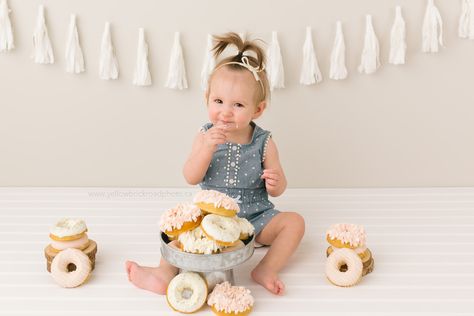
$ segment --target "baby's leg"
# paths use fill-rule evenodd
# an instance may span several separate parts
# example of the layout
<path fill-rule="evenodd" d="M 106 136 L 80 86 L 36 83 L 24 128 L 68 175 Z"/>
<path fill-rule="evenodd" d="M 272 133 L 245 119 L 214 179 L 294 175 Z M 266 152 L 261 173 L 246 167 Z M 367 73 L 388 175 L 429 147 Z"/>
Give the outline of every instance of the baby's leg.
<path fill-rule="evenodd" d="M 172 278 L 178 273 L 178 268 L 173 266 L 163 259 L 161 258 L 159 267 L 149 267 L 141 266 L 136 263 L 132 261 L 127 261 L 125 265 L 129 280 L 131 282 L 137 287 L 163 295 L 166 294 L 167 287 Z"/>
<path fill-rule="evenodd" d="M 262 244 L 271 246 L 267 253 L 264 257 L 252 272 L 252 278 L 274 294 L 282 295 L 284 291 L 284 285 L 278 277 L 278 272 L 284 267 L 299 244 L 304 234 L 305 226 L 304 219 L 298 213 L 290 212 L 283 212 L 276 215 L 257 236 L 256 241 Z"/>

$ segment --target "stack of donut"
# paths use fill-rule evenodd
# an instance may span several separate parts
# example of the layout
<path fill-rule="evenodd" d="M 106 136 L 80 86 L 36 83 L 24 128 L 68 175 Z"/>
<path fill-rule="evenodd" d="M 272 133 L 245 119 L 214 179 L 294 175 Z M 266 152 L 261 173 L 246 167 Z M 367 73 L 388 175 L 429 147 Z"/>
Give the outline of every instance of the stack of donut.
<path fill-rule="evenodd" d="M 245 246 L 243 241 L 254 235 L 254 226 L 247 220 L 236 215 L 241 210 L 235 200 L 223 193 L 212 190 L 203 190 L 196 194 L 192 203 L 181 203 L 165 212 L 160 219 L 160 230 L 166 234 L 171 241 L 169 245 L 184 252 L 207 255 L 233 251 Z M 168 286 L 166 295 L 168 303 L 173 310 L 184 313 L 192 313 L 202 308 L 208 296 L 208 285 L 199 273 L 192 272 L 184 272 L 173 278 Z M 227 281 L 221 285 L 217 284 L 209 297 L 208 303 L 216 315 L 225 315 L 244 316 L 249 313 L 253 305 L 253 300 L 249 290 L 241 287 L 231 286 Z"/>
<path fill-rule="evenodd" d="M 84 221 L 80 219 L 65 218 L 58 221 L 50 230 L 50 244 L 44 249 L 44 253 L 47 260 L 47 269 L 51 274 L 53 278 L 60 286 L 67 287 L 76 287 L 86 282 L 95 266 L 95 258 L 97 251 L 97 243 L 87 237 L 87 227 Z"/>
<path fill-rule="evenodd" d="M 371 251 L 366 246 L 366 233 L 364 229 L 361 225 L 351 224 L 334 224 L 326 231 L 326 238 L 330 245 L 326 251 L 327 258 L 326 269 L 326 275 L 330 282 L 338 286 L 347 287 L 355 285 L 360 281 L 362 277 L 373 271 L 374 267 L 374 260 Z"/>
<path fill-rule="evenodd" d="M 194 204 L 190 203 L 181 203 L 165 212 L 160 219 L 160 230 L 166 234 L 171 241 L 170 246 L 178 248 L 185 252 L 197 254 L 212 254 L 231 251 L 244 247 L 242 240 L 245 240 L 254 234 L 254 226 L 247 220 L 236 215 L 240 210 L 238 204 L 230 197 L 217 191 L 211 190 L 203 190 L 196 194 L 194 198 Z"/>

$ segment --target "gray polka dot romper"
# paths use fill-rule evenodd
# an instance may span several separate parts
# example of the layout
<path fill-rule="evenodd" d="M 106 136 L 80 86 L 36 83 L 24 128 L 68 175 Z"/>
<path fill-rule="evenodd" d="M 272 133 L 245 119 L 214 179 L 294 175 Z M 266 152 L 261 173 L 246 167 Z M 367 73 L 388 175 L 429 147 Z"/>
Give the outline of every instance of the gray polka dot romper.
<path fill-rule="evenodd" d="M 279 213 L 268 199 L 268 194 L 266 190 L 264 180 L 260 178 L 263 173 L 263 162 L 265 158 L 266 146 L 271 136 L 271 133 L 262 129 L 253 122 L 250 123 L 254 130 L 250 143 L 246 144 L 226 143 L 218 146 L 213 155 L 211 162 L 204 178 L 200 185 L 202 189 L 211 190 L 216 190 L 225 193 L 235 199 L 238 203 L 240 208 L 239 217 L 244 217 L 250 221 L 255 227 L 255 235 L 257 235 L 274 216 Z M 214 125 L 207 123 L 201 128 L 201 132 L 205 132 Z"/>

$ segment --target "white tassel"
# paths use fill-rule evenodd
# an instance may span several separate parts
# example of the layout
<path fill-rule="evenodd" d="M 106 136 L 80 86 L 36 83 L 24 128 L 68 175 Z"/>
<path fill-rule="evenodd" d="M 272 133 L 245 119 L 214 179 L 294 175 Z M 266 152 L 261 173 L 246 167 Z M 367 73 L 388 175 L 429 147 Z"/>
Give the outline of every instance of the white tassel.
<path fill-rule="evenodd" d="M 14 47 L 14 40 L 12 26 L 9 16 L 11 11 L 8 6 L 7 0 L 2 0 L 0 4 L 0 52 L 4 52 L 12 50 Z"/>
<path fill-rule="evenodd" d="M 33 52 L 31 56 L 35 63 L 42 64 L 54 64 L 54 55 L 50 39 L 49 39 L 44 12 L 44 5 L 39 5 L 37 20 L 35 29 L 33 35 Z"/>
<path fill-rule="evenodd" d="M 152 84 L 151 75 L 149 70 L 148 59 L 148 45 L 145 39 L 145 33 L 143 28 L 139 28 L 139 36 L 138 43 L 136 64 L 135 68 L 133 84 L 139 86 L 148 86 Z"/>
<path fill-rule="evenodd" d="M 208 86 L 208 81 L 211 74 L 215 67 L 216 63 L 215 57 L 214 56 L 212 52 L 213 44 L 213 39 L 212 37 L 209 33 L 207 36 L 207 41 L 206 52 L 204 60 L 203 67 L 201 73 L 201 87 L 203 91 L 207 90 Z"/>
<path fill-rule="evenodd" d="M 117 79 L 119 74 L 118 65 L 118 61 L 115 54 L 115 50 L 112 41 L 110 29 L 110 23 L 106 21 L 104 32 L 102 37 L 99 70 L 99 75 L 100 79 L 107 80 L 113 80 Z"/>
<path fill-rule="evenodd" d="M 336 34 L 331 55 L 330 78 L 334 80 L 341 80 L 347 78 L 348 73 L 346 68 L 345 61 L 345 50 L 344 35 L 342 29 L 342 25 L 341 21 L 337 21 L 336 28 Z"/>
<path fill-rule="evenodd" d="M 439 11 L 434 4 L 434 0 L 428 0 L 428 4 L 426 10 L 423 24 L 422 45 L 422 51 L 426 53 L 437 53 L 439 50 L 439 45 L 444 46 L 443 41 L 443 24 L 441 16 Z"/>
<path fill-rule="evenodd" d="M 391 30 L 391 45 L 390 50 L 389 61 L 391 64 L 398 65 L 405 64 L 406 60 L 406 52 L 407 48 L 406 37 L 406 26 L 405 21 L 402 15 L 401 8 L 400 6 L 396 6 L 396 13 L 394 23 Z"/>
<path fill-rule="evenodd" d="M 300 83 L 304 85 L 309 85 L 321 82 L 322 80 L 322 75 L 318 63 L 313 44 L 311 27 L 306 27 L 306 38 L 303 47 L 303 62 L 301 70 Z"/>
<path fill-rule="evenodd" d="M 461 16 L 459 22 L 459 27 L 458 31 L 459 37 L 464 38 L 474 39 L 474 1 L 472 0 L 462 0 L 462 11 Z"/>
<path fill-rule="evenodd" d="M 71 73 L 77 74 L 81 73 L 85 71 L 83 54 L 79 39 L 79 37 L 76 22 L 76 14 L 71 14 L 69 29 L 68 38 L 66 44 L 66 53 L 65 57 L 66 59 L 66 72 Z"/>
<path fill-rule="evenodd" d="M 266 68 L 271 90 L 282 88 L 284 88 L 284 71 L 281 53 L 276 30 L 274 31 L 272 33 L 272 41 L 269 48 L 267 52 L 267 66 Z"/>
<path fill-rule="evenodd" d="M 165 87 L 172 89 L 178 89 L 180 90 L 188 88 L 183 54 L 182 47 L 180 43 L 180 33 L 175 31 L 174 42 L 173 47 L 172 47 L 169 65 L 168 76 L 167 81 Z"/>
<path fill-rule="evenodd" d="M 379 42 L 373 27 L 372 19 L 372 15 L 366 15 L 366 29 L 364 42 L 364 46 L 361 57 L 361 63 L 358 69 L 360 73 L 370 74 L 374 73 L 378 69 L 380 65 L 379 56 L 380 49 L 379 48 Z"/>

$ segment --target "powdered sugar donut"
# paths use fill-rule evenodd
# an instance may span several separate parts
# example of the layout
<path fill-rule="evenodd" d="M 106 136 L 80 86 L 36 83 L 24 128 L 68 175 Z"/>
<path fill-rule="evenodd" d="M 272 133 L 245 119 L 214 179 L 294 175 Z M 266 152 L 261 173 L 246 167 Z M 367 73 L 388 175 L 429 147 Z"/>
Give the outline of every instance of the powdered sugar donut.
<path fill-rule="evenodd" d="M 203 278 L 199 274 L 192 272 L 186 272 L 176 275 L 171 281 L 168 286 L 166 296 L 169 306 L 174 310 L 183 313 L 193 313 L 197 311 L 205 304 L 208 293 L 207 285 Z"/>
<path fill-rule="evenodd" d="M 223 216 L 231 217 L 236 215 L 240 210 L 238 205 L 235 200 L 225 194 L 218 191 L 212 190 L 202 190 L 195 195 L 193 202 L 202 210 L 206 212 Z"/>
<path fill-rule="evenodd" d="M 170 237 L 176 237 L 180 234 L 187 231 L 191 230 L 197 227 L 202 219 L 202 214 L 200 209 L 196 205 L 188 203 L 178 203 L 175 207 L 168 210 L 163 213 L 160 219 L 160 230 Z"/>
<path fill-rule="evenodd" d="M 219 246 L 216 241 L 209 239 L 202 231 L 201 227 L 198 227 L 193 230 L 188 231 L 179 235 L 178 240 L 181 246 L 181 250 L 191 253 L 202 254 L 210 254 L 219 252 L 222 248 L 222 246 Z"/>
<path fill-rule="evenodd" d="M 87 255 L 80 250 L 72 248 L 68 248 L 57 254 L 54 258 L 51 265 L 51 274 L 56 283 L 63 287 L 68 288 L 76 287 L 84 283 L 90 275 L 91 269 L 91 262 Z"/>
<path fill-rule="evenodd" d="M 216 315 L 224 315 L 243 316 L 248 314 L 252 310 L 254 303 L 254 299 L 251 294 L 250 290 L 240 286 L 233 286 L 228 282 L 226 281 L 215 286 L 213 292 L 209 295 L 207 303 Z"/>
<path fill-rule="evenodd" d="M 353 249 L 365 246 L 366 242 L 366 234 L 365 230 L 361 225 L 351 224 L 335 224 L 330 227 L 326 233 L 327 237 L 327 241 L 333 246 L 337 248 L 349 248 Z"/>
<path fill-rule="evenodd" d="M 204 217 L 201 223 L 201 227 L 205 235 L 209 238 L 216 241 L 218 245 L 227 246 L 231 246 L 239 239 L 240 235 L 240 228 L 237 222 L 231 217 L 220 216 L 215 214 L 209 214 Z"/>
<path fill-rule="evenodd" d="M 330 282 L 338 286 L 345 287 L 352 286 L 359 282 L 362 276 L 363 268 L 362 260 L 353 250 L 346 248 L 338 249 L 331 253 L 327 259 L 326 266 L 326 275 Z M 347 266 L 347 271 L 341 271 L 341 266 Z"/>

